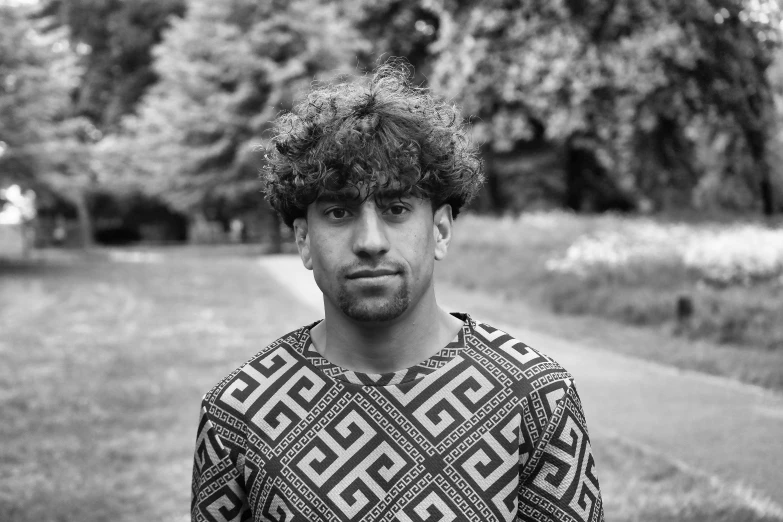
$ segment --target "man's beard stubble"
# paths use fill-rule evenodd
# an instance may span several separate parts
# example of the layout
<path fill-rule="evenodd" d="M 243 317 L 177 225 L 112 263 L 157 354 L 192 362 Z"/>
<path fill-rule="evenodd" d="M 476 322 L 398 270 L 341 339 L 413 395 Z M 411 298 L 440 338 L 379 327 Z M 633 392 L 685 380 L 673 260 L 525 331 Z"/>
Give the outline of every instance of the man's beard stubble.
<path fill-rule="evenodd" d="M 403 282 L 395 293 L 391 296 L 380 302 L 380 298 L 370 298 L 364 299 L 353 296 L 344 288 L 339 291 L 337 302 L 340 309 L 346 316 L 357 321 L 366 322 L 380 322 L 393 320 L 402 315 L 407 309 L 410 304 L 410 292 L 407 284 Z"/>

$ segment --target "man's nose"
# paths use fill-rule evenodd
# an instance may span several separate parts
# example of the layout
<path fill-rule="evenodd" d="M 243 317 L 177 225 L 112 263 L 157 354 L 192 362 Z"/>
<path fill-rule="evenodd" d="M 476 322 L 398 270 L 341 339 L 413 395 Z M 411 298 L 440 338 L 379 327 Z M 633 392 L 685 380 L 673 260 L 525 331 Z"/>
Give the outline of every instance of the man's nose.
<path fill-rule="evenodd" d="M 354 253 L 358 255 L 375 256 L 381 255 L 389 251 L 389 243 L 385 228 L 385 222 L 372 205 L 365 205 L 362 209 L 356 223 L 353 248 Z"/>

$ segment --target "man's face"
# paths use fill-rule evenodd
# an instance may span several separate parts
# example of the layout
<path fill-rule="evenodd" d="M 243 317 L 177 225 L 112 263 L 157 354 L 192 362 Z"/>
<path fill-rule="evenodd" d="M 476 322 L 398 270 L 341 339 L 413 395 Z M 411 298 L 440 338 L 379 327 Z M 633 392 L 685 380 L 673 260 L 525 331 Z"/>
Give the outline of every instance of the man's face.
<path fill-rule="evenodd" d="M 327 300 L 349 318 L 363 322 L 383 322 L 397 319 L 419 301 L 432 287 L 434 261 L 445 256 L 451 232 L 451 208 L 446 204 L 433 213 L 430 201 L 413 197 L 389 198 L 379 197 L 355 198 L 355 193 L 324 195 L 308 207 L 307 218 L 298 218 L 294 223 L 297 242 L 302 259 L 306 267 L 313 270 L 315 280 Z"/>

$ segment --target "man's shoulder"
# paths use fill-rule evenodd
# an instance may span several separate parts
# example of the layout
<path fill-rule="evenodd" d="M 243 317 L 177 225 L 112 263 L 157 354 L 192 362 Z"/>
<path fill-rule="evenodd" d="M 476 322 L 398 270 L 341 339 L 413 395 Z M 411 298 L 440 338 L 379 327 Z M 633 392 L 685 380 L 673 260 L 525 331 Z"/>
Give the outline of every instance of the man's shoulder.
<path fill-rule="evenodd" d="M 473 338 L 468 342 L 481 356 L 490 360 L 493 366 L 497 367 L 514 383 L 528 392 L 532 392 L 552 387 L 568 387 L 572 384 L 573 378 L 571 374 L 554 359 L 538 348 L 534 348 L 511 335 L 502 329 L 482 321 L 473 319 Z"/>
<path fill-rule="evenodd" d="M 495 374 L 513 390 L 515 398 L 522 409 L 521 430 L 520 462 L 525 463 L 534 456 L 545 436 L 550 438 L 567 411 L 581 411 L 581 404 L 577 395 L 572 375 L 554 359 L 539 349 L 530 346 L 501 329 L 481 321 L 473 321 L 473 334 L 470 344 L 477 358 L 484 358 L 482 366 Z M 569 409 L 572 403 L 577 404 L 576 408 Z"/>
<path fill-rule="evenodd" d="M 228 391 L 235 395 L 248 395 L 251 390 L 258 387 L 260 378 L 265 376 L 270 377 L 286 367 L 295 366 L 302 358 L 301 354 L 305 343 L 309 336 L 308 326 L 303 326 L 281 336 L 267 345 L 246 361 L 223 378 L 206 393 L 203 398 L 203 404 L 214 404 L 218 398 Z"/>

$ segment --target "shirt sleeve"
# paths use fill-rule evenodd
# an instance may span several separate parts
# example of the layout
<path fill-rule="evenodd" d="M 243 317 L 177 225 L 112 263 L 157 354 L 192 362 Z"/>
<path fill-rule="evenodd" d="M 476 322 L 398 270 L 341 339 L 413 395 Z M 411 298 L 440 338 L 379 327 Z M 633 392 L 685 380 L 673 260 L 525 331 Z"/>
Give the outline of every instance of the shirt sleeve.
<path fill-rule="evenodd" d="M 518 498 L 517 522 L 538 521 L 569 521 L 604 522 L 602 501 L 584 415 L 580 399 L 571 379 L 562 397 L 557 402 L 540 439 L 528 462 L 521 470 Z"/>
<path fill-rule="evenodd" d="M 219 435 L 214 423 L 210 420 L 205 400 L 202 404 L 195 451 L 192 482 L 191 522 L 242 522 L 253 519 L 248 505 L 243 473 L 244 457 L 242 453 L 225 445 Z"/>

